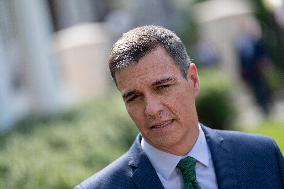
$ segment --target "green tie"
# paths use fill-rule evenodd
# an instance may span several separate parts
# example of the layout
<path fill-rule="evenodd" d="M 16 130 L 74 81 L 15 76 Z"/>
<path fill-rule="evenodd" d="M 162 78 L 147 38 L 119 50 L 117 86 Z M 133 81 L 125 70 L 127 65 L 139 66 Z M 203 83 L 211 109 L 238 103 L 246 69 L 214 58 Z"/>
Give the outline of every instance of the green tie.
<path fill-rule="evenodd" d="M 183 158 L 185 159 L 180 160 L 177 166 L 179 169 L 183 177 L 184 183 L 184 189 L 201 189 L 196 179 L 195 167 L 197 160 L 193 158 L 188 156 L 189 157 Z"/>

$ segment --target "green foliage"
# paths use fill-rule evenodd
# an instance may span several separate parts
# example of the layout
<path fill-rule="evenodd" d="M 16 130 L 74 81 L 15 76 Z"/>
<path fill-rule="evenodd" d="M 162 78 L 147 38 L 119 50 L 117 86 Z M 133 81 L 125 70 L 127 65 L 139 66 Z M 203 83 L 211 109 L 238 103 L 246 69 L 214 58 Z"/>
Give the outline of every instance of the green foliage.
<path fill-rule="evenodd" d="M 245 132 L 256 133 L 267 136 L 271 137 L 275 140 L 284 155 L 284 121 L 266 120 L 268 121 L 265 121 L 258 127 L 254 129 L 248 129 L 244 130 Z"/>
<path fill-rule="evenodd" d="M 231 87 L 230 89 L 231 84 L 228 79 L 228 78 L 224 73 L 219 70 L 215 69 L 205 69 L 200 71 L 199 75 L 201 88 L 199 97 L 197 99 L 197 109 L 200 122 L 210 127 L 218 129 L 230 129 L 236 116 L 236 109 L 233 103 L 232 104 Z"/>
<path fill-rule="evenodd" d="M 127 150 L 134 139 L 137 132 L 136 128 L 129 118 L 119 97 L 108 96 L 100 99 L 93 103 L 87 104 L 74 109 L 70 112 L 51 118 L 40 119 L 36 118 L 30 118 L 21 122 L 19 126 L 14 131 L 1 136 L 0 143 L 0 188 L 11 189 L 21 188 L 22 189 L 48 189 L 53 188 L 60 189 L 71 188 L 83 179 L 104 167 Z"/>
<path fill-rule="evenodd" d="M 208 1 L 209 0 L 193 0 L 193 3 L 200 3 Z"/>

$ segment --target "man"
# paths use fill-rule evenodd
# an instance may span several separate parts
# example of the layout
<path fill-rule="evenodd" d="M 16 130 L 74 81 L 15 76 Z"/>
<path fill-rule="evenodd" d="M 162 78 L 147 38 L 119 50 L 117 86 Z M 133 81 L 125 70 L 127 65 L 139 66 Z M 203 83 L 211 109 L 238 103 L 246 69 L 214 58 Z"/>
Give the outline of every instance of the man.
<path fill-rule="evenodd" d="M 191 62 L 181 41 L 174 33 L 164 28 L 156 26 L 145 26 L 136 28 L 124 34 L 113 46 L 109 62 L 110 71 L 114 81 L 123 98 L 127 111 L 141 133 L 137 137 L 134 143 L 127 153 L 96 174 L 74 188 L 79 189 L 135 189 L 180 189 L 184 188 L 221 189 L 277 189 L 284 188 L 284 179 L 283 156 L 275 143 L 272 139 L 260 136 L 245 134 L 238 132 L 213 130 L 199 124 L 195 104 L 195 99 L 198 95 L 200 89 L 198 75 L 196 66 Z"/>

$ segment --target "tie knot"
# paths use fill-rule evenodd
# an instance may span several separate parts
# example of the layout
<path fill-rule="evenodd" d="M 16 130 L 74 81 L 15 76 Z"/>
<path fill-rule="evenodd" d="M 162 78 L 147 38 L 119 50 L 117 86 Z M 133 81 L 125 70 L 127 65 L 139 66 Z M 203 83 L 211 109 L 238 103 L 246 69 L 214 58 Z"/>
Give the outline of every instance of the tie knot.
<path fill-rule="evenodd" d="M 185 158 L 180 160 L 177 166 L 180 170 L 182 173 L 182 170 L 195 170 L 195 166 L 197 161 L 195 158 L 189 156 Z"/>
<path fill-rule="evenodd" d="M 197 160 L 189 156 L 185 158 L 181 160 L 180 160 L 177 166 L 177 167 L 180 171 L 182 175 L 184 182 L 184 188 L 187 189 L 192 188 L 196 189 L 200 189 L 200 188 L 197 182 L 196 178 L 195 167 Z"/>

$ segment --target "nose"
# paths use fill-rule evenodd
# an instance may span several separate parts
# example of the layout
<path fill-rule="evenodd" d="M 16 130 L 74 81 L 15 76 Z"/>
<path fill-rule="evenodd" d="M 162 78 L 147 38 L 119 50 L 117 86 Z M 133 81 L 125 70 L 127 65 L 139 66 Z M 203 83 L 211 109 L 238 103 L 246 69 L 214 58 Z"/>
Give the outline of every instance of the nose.
<path fill-rule="evenodd" d="M 163 110 L 163 104 L 161 100 L 159 98 L 151 96 L 152 97 L 148 97 L 146 98 L 145 111 L 145 116 L 147 120 L 153 120 L 160 116 L 162 114 Z"/>

